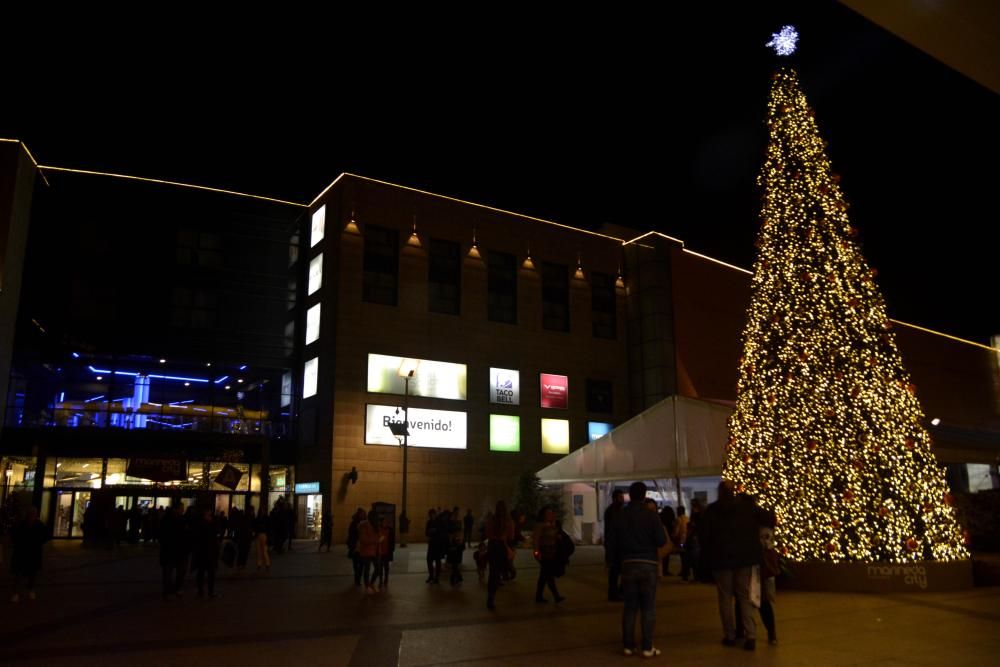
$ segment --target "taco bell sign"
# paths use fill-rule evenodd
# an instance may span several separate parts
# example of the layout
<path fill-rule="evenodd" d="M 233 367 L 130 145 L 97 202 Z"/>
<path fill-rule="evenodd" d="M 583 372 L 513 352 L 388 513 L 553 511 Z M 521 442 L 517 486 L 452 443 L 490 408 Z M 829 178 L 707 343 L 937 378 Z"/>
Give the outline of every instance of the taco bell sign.
<path fill-rule="evenodd" d="M 490 368 L 490 403 L 494 404 L 511 405 L 519 405 L 519 371 L 499 368 Z"/>
<path fill-rule="evenodd" d="M 563 375 L 558 375 L 542 373 L 540 376 L 541 390 L 541 407 L 545 408 L 568 409 L 568 377 Z"/>

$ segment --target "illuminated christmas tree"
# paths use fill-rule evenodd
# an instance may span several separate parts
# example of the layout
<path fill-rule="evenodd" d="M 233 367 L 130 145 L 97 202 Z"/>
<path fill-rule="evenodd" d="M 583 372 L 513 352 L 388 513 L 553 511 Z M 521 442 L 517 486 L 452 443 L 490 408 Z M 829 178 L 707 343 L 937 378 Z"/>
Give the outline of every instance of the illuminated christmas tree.
<path fill-rule="evenodd" d="M 936 461 L 914 385 L 904 367 L 873 269 L 866 265 L 847 215 L 848 207 L 825 153 L 814 116 L 791 68 L 775 73 L 768 108 L 769 146 L 759 181 L 763 199 L 748 321 L 743 336 L 736 409 L 731 419 L 724 475 L 778 515 L 777 538 L 780 550 L 793 561 L 881 561 L 954 560 L 968 557 L 942 469 Z"/>

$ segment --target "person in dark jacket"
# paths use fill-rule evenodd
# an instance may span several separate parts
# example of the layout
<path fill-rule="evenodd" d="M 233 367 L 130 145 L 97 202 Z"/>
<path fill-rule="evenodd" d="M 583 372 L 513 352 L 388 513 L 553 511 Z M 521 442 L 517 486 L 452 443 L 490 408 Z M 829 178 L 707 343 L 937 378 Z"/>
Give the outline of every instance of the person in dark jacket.
<path fill-rule="evenodd" d="M 534 556 L 540 566 L 535 599 L 536 603 L 545 603 L 549 601 L 544 597 L 544 590 L 547 585 L 557 604 L 565 599 L 558 591 L 555 580 L 559 560 L 558 555 L 559 531 L 555 524 L 555 512 L 550 508 L 544 508 L 541 512 L 533 534 L 533 542 Z"/>
<path fill-rule="evenodd" d="M 10 601 L 15 603 L 19 602 L 21 582 L 24 582 L 28 600 L 36 600 L 35 584 L 38 571 L 41 569 L 43 557 L 43 544 L 49 540 L 48 528 L 38 518 L 37 508 L 29 507 L 24 520 L 14 526 L 11 532 L 11 570 L 15 580 L 15 590 Z"/>
<path fill-rule="evenodd" d="M 464 533 L 463 537 L 466 548 L 471 548 L 473 528 L 475 524 L 475 517 L 473 516 L 471 508 L 467 508 L 467 513 L 463 519 Z"/>
<path fill-rule="evenodd" d="M 242 573 L 245 569 L 253 540 L 253 524 L 256 519 L 254 507 L 250 505 L 244 513 L 235 508 L 231 514 L 231 527 L 237 548 L 237 554 L 236 565 L 238 573 Z"/>
<path fill-rule="evenodd" d="M 358 548 L 360 535 L 359 534 L 359 526 L 366 518 L 366 514 L 362 508 L 358 508 L 353 516 L 349 526 L 346 541 L 348 552 L 348 556 L 353 562 L 354 586 L 361 586 L 363 570 L 363 563 Z"/>
<path fill-rule="evenodd" d="M 201 520 L 196 523 L 193 533 L 193 566 L 196 572 L 196 582 L 199 597 L 204 597 L 206 578 L 209 598 L 215 597 L 214 587 L 220 552 L 219 529 L 211 508 L 205 508 L 202 513 Z"/>
<path fill-rule="evenodd" d="M 159 557 L 162 573 L 163 595 L 165 601 L 172 595 L 180 596 L 187 566 L 188 546 L 188 534 L 187 525 L 183 514 L 184 508 L 179 502 L 175 502 L 168 513 L 164 515 L 160 528 L 160 552 Z"/>
<path fill-rule="evenodd" d="M 436 536 L 438 531 L 439 525 L 437 518 L 437 512 L 433 508 L 428 511 L 428 518 L 425 527 L 425 535 L 427 542 L 426 563 L 428 571 L 428 577 L 424 583 L 436 583 L 440 572 L 440 557 L 436 557 L 435 548 L 437 540 Z"/>
<path fill-rule="evenodd" d="M 614 521 L 614 517 L 624 508 L 624 492 L 619 489 L 615 489 L 612 494 L 612 504 L 605 509 L 604 516 L 604 526 L 605 536 L 604 540 L 605 556 L 605 563 L 608 575 L 608 601 L 622 601 L 621 584 L 621 564 L 611 558 L 612 549 L 608 539 L 608 530 Z"/>
<path fill-rule="evenodd" d="M 630 656 L 636 653 L 634 634 L 637 611 L 641 613 L 642 657 L 651 658 L 660 655 L 661 651 L 653 646 L 652 640 L 655 623 L 655 601 L 659 564 L 657 550 L 666 544 L 667 537 L 658 515 L 644 507 L 644 501 L 647 488 L 643 482 L 634 482 L 629 489 L 630 503 L 619 512 L 613 515 L 610 525 L 606 527 L 606 542 L 610 547 L 611 562 L 620 562 L 625 606 L 623 612 L 622 627 L 624 654 Z"/>
<path fill-rule="evenodd" d="M 321 524 L 319 546 L 319 551 L 321 551 L 325 545 L 328 554 L 332 547 L 332 536 L 333 524 L 332 515 L 328 509 L 323 511 L 321 520 Z"/>
<path fill-rule="evenodd" d="M 755 625 L 753 611 L 749 598 L 752 567 L 760 563 L 762 555 L 756 509 L 750 499 L 736 497 L 734 483 L 723 479 L 718 486 L 718 500 L 706 508 L 699 530 L 703 558 L 712 572 L 718 591 L 718 605 L 724 633 L 722 644 L 733 647 L 736 643 L 736 625 L 734 603 L 734 595 L 739 607 L 745 638 L 744 649 L 755 650 Z"/>
<path fill-rule="evenodd" d="M 675 535 L 676 523 L 676 515 L 674 509 L 668 505 L 664 505 L 659 514 L 661 521 L 669 540 Z M 663 576 L 669 576 L 669 571 L 670 553 L 667 553 L 662 560 L 662 572 Z"/>

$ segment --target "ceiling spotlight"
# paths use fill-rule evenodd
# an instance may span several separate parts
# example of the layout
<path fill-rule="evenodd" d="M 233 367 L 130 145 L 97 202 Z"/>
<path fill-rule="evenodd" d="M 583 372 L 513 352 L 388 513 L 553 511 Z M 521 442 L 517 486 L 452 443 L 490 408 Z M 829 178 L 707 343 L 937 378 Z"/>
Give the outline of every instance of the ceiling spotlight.
<path fill-rule="evenodd" d="M 227 385 L 223 388 L 226 390 L 230 390 L 231 388 L 231 386 L 229 385 Z"/>
<path fill-rule="evenodd" d="M 166 363 L 166 359 L 165 358 L 162 358 L 158 360 L 160 364 L 164 364 Z"/>
<path fill-rule="evenodd" d="M 190 386 L 190 382 L 185 382 L 184 385 L 185 387 L 189 387 Z"/>
<path fill-rule="evenodd" d="M 212 365 L 212 363 L 211 362 L 207 362 L 206 365 L 206 367 L 211 367 Z"/>
<path fill-rule="evenodd" d="M 245 381 L 242 378 L 237 380 L 238 383 L 242 383 Z"/>
<path fill-rule="evenodd" d="M 103 379 L 102 376 L 98 375 L 97 377 L 96 375 L 96 380 L 100 381 L 101 380 Z"/>
<path fill-rule="evenodd" d="M 939 418 L 935 418 L 931 420 L 931 423 L 934 427 L 935 426 L 939 425 L 941 420 Z"/>

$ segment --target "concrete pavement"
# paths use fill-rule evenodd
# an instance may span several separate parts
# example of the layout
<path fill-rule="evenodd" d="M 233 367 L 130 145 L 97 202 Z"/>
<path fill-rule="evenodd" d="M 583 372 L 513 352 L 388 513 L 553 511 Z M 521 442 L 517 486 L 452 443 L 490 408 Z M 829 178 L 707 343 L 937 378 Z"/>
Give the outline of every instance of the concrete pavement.
<path fill-rule="evenodd" d="M 425 585 L 423 545 L 399 551 L 388 592 L 367 597 L 353 586 L 350 564 L 341 545 L 332 554 L 316 554 L 314 543 L 299 542 L 294 552 L 274 556 L 271 573 L 237 575 L 222 567 L 215 600 L 197 599 L 190 576 L 182 600 L 162 601 L 155 547 L 129 546 L 114 552 L 84 549 L 77 543 L 50 543 L 35 602 L 9 603 L 9 580 L 0 581 L 0 664 L 53 665 L 173 665 L 191 663 L 244 666 L 248 664 L 376 665 L 607 665 L 629 660 L 620 655 L 620 605 L 606 602 L 601 549 L 581 546 L 560 586 L 567 602 L 537 606 L 533 601 L 537 569 L 526 552 L 519 553 L 519 578 L 499 591 L 496 613 L 485 609 L 485 585 L 478 584 L 468 551 L 463 586 Z M 1000 652 L 1000 588 L 980 588 L 958 593 L 879 596 L 781 592 L 776 607 L 780 645 L 759 644 L 755 653 L 721 646 L 714 588 L 670 578 L 662 583 L 658 594 L 656 644 L 664 652 L 659 663 L 674 665 L 994 665 Z"/>

